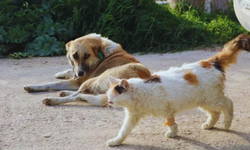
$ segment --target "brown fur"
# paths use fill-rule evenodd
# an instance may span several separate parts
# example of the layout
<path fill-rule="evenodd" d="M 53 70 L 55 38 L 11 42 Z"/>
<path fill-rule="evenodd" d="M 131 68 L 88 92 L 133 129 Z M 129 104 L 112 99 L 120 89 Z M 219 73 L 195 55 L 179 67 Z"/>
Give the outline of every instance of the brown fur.
<path fill-rule="evenodd" d="M 115 50 L 111 53 L 106 54 L 105 51 L 109 45 L 109 43 L 102 40 L 102 37 L 98 38 L 91 36 L 87 35 L 82 37 L 81 37 L 67 43 L 65 47 L 66 47 L 67 55 L 66 55 L 71 66 L 73 66 L 74 70 L 75 77 L 71 79 L 57 82 L 43 84 L 37 85 L 30 85 L 24 86 L 24 89 L 29 92 L 45 91 L 56 90 L 77 90 L 83 83 L 89 79 L 96 77 L 100 75 L 107 70 L 115 67 L 124 65 L 130 63 L 139 63 L 139 61 L 131 55 L 124 51 L 118 43 Z M 140 68 L 135 68 L 136 76 L 143 78 L 148 78 L 150 73 L 146 67 Z M 83 76 L 78 76 L 79 72 L 84 72 Z M 101 59 L 98 53 L 102 53 L 103 59 Z M 91 93 L 92 91 L 88 89 L 85 93 Z M 126 70 L 123 70 L 122 73 L 127 74 Z"/>
<path fill-rule="evenodd" d="M 250 51 L 250 38 L 249 36 L 245 34 L 242 34 L 238 36 L 224 45 L 223 49 L 219 53 L 212 57 L 207 60 L 212 63 L 217 63 L 217 67 L 218 67 L 223 71 L 231 64 L 235 64 L 238 56 L 239 52 L 243 50 Z"/>
<path fill-rule="evenodd" d="M 108 80 L 108 76 L 114 76 L 118 78 L 128 79 L 129 78 L 135 78 L 140 76 L 136 73 L 139 72 L 133 68 L 139 68 L 145 72 L 145 76 L 150 77 L 151 75 L 147 68 L 146 68 L 142 65 L 139 63 L 129 63 L 124 65 L 106 70 L 105 72 L 98 76 L 90 79 L 86 81 L 82 84 L 77 92 L 62 91 L 60 94 L 67 97 L 59 97 L 45 98 L 42 102 L 46 105 L 57 105 L 65 103 L 72 102 L 79 100 L 83 101 L 88 102 L 93 105 L 99 106 L 103 106 L 108 103 L 107 102 L 107 95 L 105 94 L 107 90 L 108 90 L 110 86 L 115 86 L 118 84 L 112 84 L 110 85 Z M 120 83 L 118 88 L 115 92 L 118 94 L 124 92 L 128 86 L 128 84 L 122 80 L 123 82 Z"/>
<path fill-rule="evenodd" d="M 200 64 L 203 68 L 210 69 L 212 66 L 211 62 L 210 62 L 203 60 L 199 62 L 201 63 Z"/>
<path fill-rule="evenodd" d="M 199 82 L 195 74 L 189 71 L 185 73 L 183 77 L 187 82 L 188 84 L 193 85 L 197 85 Z"/>
<path fill-rule="evenodd" d="M 173 117 L 171 118 L 167 118 L 167 122 L 165 122 L 165 125 L 170 126 L 172 126 L 177 123 L 175 123 L 175 118 Z"/>

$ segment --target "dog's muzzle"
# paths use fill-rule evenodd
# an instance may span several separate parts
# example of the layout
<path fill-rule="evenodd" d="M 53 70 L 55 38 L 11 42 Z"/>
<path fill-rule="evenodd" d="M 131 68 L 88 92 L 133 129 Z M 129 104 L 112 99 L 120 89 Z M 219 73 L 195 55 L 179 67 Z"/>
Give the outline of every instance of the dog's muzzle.
<path fill-rule="evenodd" d="M 78 74 L 78 76 L 83 76 L 84 75 L 84 71 L 79 71 Z"/>

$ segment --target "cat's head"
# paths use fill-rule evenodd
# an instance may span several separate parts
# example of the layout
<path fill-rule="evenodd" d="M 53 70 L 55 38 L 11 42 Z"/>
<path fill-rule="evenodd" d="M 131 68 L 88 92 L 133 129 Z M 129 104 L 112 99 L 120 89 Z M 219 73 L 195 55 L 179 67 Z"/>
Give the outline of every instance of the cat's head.
<path fill-rule="evenodd" d="M 108 102 L 110 105 L 119 106 L 125 106 L 122 104 L 125 104 L 128 99 L 127 94 L 129 88 L 129 84 L 127 80 L 123 79 L 119 79 L 112 76 L 108 76 L 108 78 L 110 85 L 108 90 L 106 94 L 107 94 L 108 98 Z"/>

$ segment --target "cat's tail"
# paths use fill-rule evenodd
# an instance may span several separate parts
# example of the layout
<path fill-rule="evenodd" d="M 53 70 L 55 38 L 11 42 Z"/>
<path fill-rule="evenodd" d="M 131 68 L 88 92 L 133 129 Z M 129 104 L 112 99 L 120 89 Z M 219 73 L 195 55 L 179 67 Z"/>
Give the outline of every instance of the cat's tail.
<path fill-rule="evenodd" d="M 230 64 L 235 63 L 236 63 L 237 59 L 237 57 L 240 51 L 245 50 L 249 52 L 250 52 L 250 36 L 249 36 L 245 34 L 240 34 L 240 35 L 230 41 L 224 45 L 223 49 L 218 53 L 214 56 L 208 59 L 208 61 L 213 63 L 215 67 L 224 72 Z"/>

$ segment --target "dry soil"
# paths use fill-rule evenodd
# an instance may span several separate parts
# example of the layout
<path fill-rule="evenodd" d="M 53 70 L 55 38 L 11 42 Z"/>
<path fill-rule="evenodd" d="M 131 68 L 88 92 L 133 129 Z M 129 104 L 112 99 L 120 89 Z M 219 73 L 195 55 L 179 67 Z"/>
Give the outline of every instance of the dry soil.
<path fill-rule="evenodd" d="M 220 149 L 230 150 L 239 149 L 250 149 L 250 67 L 250 54 L 243 52 L 239 56 L 238 63 L 230 67 L 226 72 L 226 87 L 225 94 L 234 101 L 234 117 L 232 125 L 229 131 L 222 130 L 223 125 L 222 122 L 224 117 L 222 114 L 219 121 L 212 130 L 204 130 L 200 127 L 207 119 L 206 114 L 197 109 L 181 113 L 176 118 L 179 125 L 178 137 L 174 138 L 166 138 L 164 135 L 167 130 L 162 119 L 150 117 L 143 120 L 136 127 L 121 146 L 111 148 L 106 145 L 107 140 L 116 136 L 122 124 L 124 117 L 124 112 L 122 108 L 94 107 L 76 103 L 63 106 L 45 106 L 41 103 L 43 98 L 49 96 L 57 96 L 58 92 L 27 93 L 22 86 L 26 84 L 34 84 L 55 81 L 54 74 L 70 68 L 67 60 L 65 56 L 58 57 L 19 59 L 0 59 L 0 150 L 15 150 L 19 149 L 24 150 L 56 150 L 54 149 L 63 150 L 105 150 L 110 149 L 114 150 L 139 149 L 145 150 L 160 149 L 185 149 L 198 150 L 207 149 L 211 150 Z M 161 70 L 166 70 L 172 66 L 180 66 L 184 63 L 189 63 L 212 56 L 219 50 L 218 49 L 200 50 L 169 54 L 153 54 L 141 55 L 135 54 L 135 57 L 139 60 L 153 72 Z"/>

